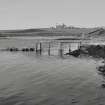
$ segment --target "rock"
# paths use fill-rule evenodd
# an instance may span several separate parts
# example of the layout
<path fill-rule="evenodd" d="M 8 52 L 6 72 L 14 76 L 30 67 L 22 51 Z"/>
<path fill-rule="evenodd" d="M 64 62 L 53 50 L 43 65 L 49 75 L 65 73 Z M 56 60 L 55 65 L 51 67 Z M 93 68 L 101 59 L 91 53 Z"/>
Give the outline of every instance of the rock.
<path fill-rule="evenodd" d="M 76 50 L 72 52 L 71 51 L 71 55 L 76 56 L 74 57 L 78 57 L 80 54 L 80 50 L 78 50 L 80 49 Z"/>
<path fill-rule="evenodd" d="M 71 103 L 78 103 L 78 101 L 77 100 L 73 98 Z"/>
<path fill-rule="evenodd" d="M 103 87 L 101 88 L 105 88 L 105 84 L 100 85 Z"/>
<path fill-rule="evenodd" d="M 35 51 L 35 49 L 34 48 L 30 48 L 30 51 Z"/>
<path fill-rule="evenodd" d="M 105 73 L 105 64 L 104 66 L 100 66 L 98 67 L 98 71 Z"/>

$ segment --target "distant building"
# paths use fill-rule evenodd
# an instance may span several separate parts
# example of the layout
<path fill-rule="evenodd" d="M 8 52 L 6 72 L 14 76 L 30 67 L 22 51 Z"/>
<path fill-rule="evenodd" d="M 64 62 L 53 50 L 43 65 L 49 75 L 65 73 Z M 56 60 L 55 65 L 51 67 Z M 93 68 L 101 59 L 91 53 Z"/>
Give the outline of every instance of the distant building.
<path fill-rule="evenodd" d="M 66 28 L 67 26 L 64 24 L 60 25 L 56 25 L 56 29 L 61 30 Z"/>

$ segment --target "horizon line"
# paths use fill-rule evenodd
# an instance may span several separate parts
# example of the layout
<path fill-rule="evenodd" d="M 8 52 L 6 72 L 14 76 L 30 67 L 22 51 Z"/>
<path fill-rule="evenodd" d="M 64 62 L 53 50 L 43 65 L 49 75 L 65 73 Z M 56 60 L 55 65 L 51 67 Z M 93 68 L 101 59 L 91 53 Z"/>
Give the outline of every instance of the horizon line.
<path fill-rule="evenodd" d="M 0 31 L 13 30 L 21 30 L 34 29 L 38 29 L 51 28 L 55 28 L 56 30 L 56 25 L 55 26 L 51 26 L 47 27 L 49 26 L 43 27 L 30 27 L 24 28 L 26 27 L 20 28 L 12 28 L 4 29 L 0 29 Z M 105 28 L 105 26 L 79 26 L 69 25 L 69 26 L 65 24 L 64 25 L 66 25 L 68 27 L 81 28 Z M 58 25 L 62 25 L 63 24 L 56 24 Z"/>

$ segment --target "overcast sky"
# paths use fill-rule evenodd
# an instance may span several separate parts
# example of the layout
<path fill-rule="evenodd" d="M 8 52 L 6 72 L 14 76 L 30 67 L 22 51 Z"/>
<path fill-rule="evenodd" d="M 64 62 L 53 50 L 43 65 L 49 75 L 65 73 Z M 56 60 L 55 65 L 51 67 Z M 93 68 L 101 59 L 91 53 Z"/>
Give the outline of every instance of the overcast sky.
<path fill-rule="evenodd" d="M 56 23 L 64 23 L 67 25 L 71 25 L 85 27 L 101 26 L 105 26 L 105 0 L 0 0 L 0 29 L 15 29 L 28 28 L 47 27 L 56 25 Z"/>

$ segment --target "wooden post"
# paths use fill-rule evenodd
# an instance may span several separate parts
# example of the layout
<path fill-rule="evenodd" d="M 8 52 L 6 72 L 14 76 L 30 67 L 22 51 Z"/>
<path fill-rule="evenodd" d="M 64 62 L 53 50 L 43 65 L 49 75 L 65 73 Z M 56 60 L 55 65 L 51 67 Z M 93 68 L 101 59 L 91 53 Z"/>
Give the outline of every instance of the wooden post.
<path fill-rule="evenodd" d="M 81 42 L 78 42 L 78 49 L 82 48 L 81 47 Z"/>
<path fill-rule="evenodd" d="M 63 48 L 63 43 L 61 42 L 60 41 L 60 46 L 59 53 L 60 57 L 63 57 L 63 49 L 62 46 Z"/>
<path fill-rule="evenodd" d="M 41 56 L 42 50 L 42 43 L 40 41 L 40 47 L 39 52 Z"/>
<path fill-rule="evenodd" d="M 36 54 L 38 51 L 38 43 L 36 43 Z"/>
<path fill-rule="evenodd" d="M 48 52 L 49 57 L 51 55 L 50 52 L 51 45 L 49 41 Z"/>
<path fill-rule="evenodd" d="M 82 43 L 80 40 L 80 48 L 81 50 Z"/>
<path fill-rule="evenodd" d="M 71 52 L 71 45 L 69 43 L 69 55 Z"/>

